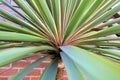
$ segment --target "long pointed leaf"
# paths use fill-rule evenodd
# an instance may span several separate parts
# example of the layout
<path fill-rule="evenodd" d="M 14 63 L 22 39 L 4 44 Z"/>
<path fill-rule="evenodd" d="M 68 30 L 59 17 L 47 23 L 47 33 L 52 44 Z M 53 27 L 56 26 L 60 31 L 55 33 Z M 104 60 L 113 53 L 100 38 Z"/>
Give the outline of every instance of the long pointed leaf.
<path fill-rule="evenodd" d="M 31 5 L 26 4 L 28 3 L 23 0 L 14 0 L 15 3 L 23 10 L 24 10 L 24 11 L 30 18 L 31 16 L 31 20 L 32 19 L 38 24 L 44 26 L 44 25 L 38 17 L 37 14 L 35 14 L 34 10 L 29 6 Z"/>
<path fill-rule="evenodd" d="M 120 78 L 119 73 L 120 75 L 120 67 L 119 67 L 120 65 L 114 62 L 113 61 L 101 56 L 90 52 L 80 48 L 73 46 L 64 46 L 60 48 L 74 61 L 78 64 L 79 64 L 79 66 L 85 75 L 86 75 L 87 79 L 88 80 L 119 80 Z M 91 75 L 88 75 L 89 74 Z"/>
<path fill-rule="evenodd" d="M 43 57 L 34 62 L 25 68 L 23 69 L 19 72 L 9 79 L 10 80 L 20 80 L 24 78 L 25 76 L 26 75 L 34 68 L 43 61 L 47 58 L 49 57 L 47 56 L 48 57 Z"/>
<path fill-rule="evenodd" d="M 100 28 L 103 27 L 114 24 L 115 23 L 120 22 L 120 18 L 116 18 L 118 19 L 115 19 L 111 21 L 109 21 L 98 26 L 96 26 Z"/>
<path fill-rule="evenodd" d="M 95 11 L 93 15 L 89 16 L 91 17 L 89 18 L 88 19 L 84 25 L 84 26 L 88 24 L 92 21 L 96 21 L 94 20 L 99 17 L 103 14 L 108 10 L 109 10 L 109 8 L 116 4 L 116 3 L 120 1 L 118 0 L 110 0 L 108 1 L 104 0 L 103 4 L 100 4 L 102 5 L 98 7 L 96 11 Z M 82 24 L 82 26 L 83 26 L 83 25 Z"/>
<path fill-rule="evenodd" d="M 120 40 L 120 37 L 115 37 L 107 38 L 106 36 L 106 38 L 94 39 L 89 41 L 109 41 Z"/>
<path fill-rule="evenodd" d="M 3 66 L 10 63 L 23 58 L 32 54 L 39 51 L 51 50 L 55 50 L 55 49 L 49 46 L 37 46 L 39 47 L 35 46 L 30 46 L 32 47 L 23 47 L 19 48 L 21 47 L 17 48 L 11 48 L 3 50 L 0 51 L 0 66 Z"/>
<path fill-rule="evenodd" d="M 40 80 L 49 80 L 47 79 L 51 80 L 55 80 L 56 78 L 57 69 L 58 65 L 58 58 L 57 58 L 53 60 L 47 67 L 40 78 Z"/>
<path fill-rule="evenodd" d="M 37 28 L 36 28 L 32 25 L 29 23 L 28 23 L 17 17 L 7 11 L 0 8 L 0 13 L 2 16 L 3 17 L 9 20 L 22 26 L 31 30 L 36 31 L 34 32 L 39 32 Z"/>
<path fill-rule="evenodd" d="M 78 22 L 81 15 L 85 13 L 84 12 L 90 5 L 93 1 L 94 0 L 81 0 L 81 4 L 80 2 L 79 6 L 73 16 L 67 27 L 65 33 L 65 37 L 64 35 L 65 38 L 69 36 L 70 34 L 71 33 L 75 30 L 77 26 L 76 25 Z M 73 26 L 74 26 L 74 27 L 73 28 Z"/>
<path fill-rule="evenodd" d="M 1 2 L 8 7 L 14 11 L 27 20 L 30 21 L 30 19 L 27 15 L 22 12 L 20 12 L 14 7 L 10 4 L 4 0 L 0 0 L 0 2 Z"/>
<path fill-rule="evenodd" d="M 8 43 L 4 44 L 0 44 L 0 49 L 4 48 L 2 49 L 6 48 L 17 47 L 28 46 L 29 45 L 30 47 L 30 44 L 17 43 L 12 43 L 6 44 Z"/>
<path fill-rule="evenodd" d="M 60 0 L 52 0 L 51 3 L 52 9 L 52 13 L 56 24 L 57 30 L 59 33 L 61 31 L 60 27 L 61 29 L 61 4 L 60 6 L 61 2 Z M 59 15 L 59 16 L 58 17 L 58 15 Z M 60 31 L 59 31 L 59 30 L 60 30 Z"/>
<path fill-rule="evenodd" d="M 68 76 L 69 79 L 72 80 L 84 80 L 84 78 L 85 78 L 83 74 L 75 62 L 73 62 L 73 60 L 68 57 L 64 52 L 62 52 L 60 53 L 64 64 L 65 65 Z"/>
<path fill-rule="evenodd" d="M 37 23 L 37 26 L 35 26 L 39 29 L 45 34 L 47 33 L 47 35 L 53 36 L 51 37 L 54 38 L 54 34 L 52 34 L 49 28 L 49 25 L 53 31 L 54 29 L 54 24 L 53 22 L 52 24 L 53 20 L 51 20 L 52 15 L 51 17 L 51 15 L 49 16 L 48 17 L 48 12 L 47 12 L 43 13 L 43 11 L 39 11 L 44 14 L 41 16 L 43 16 L 47 14 L 47 17 L 43 18 L 45 19 L 50 21 L 48 22 L 47 23 L 51 22 L 50 23 L 50 25 L 48 24 L 47 26 L 44 21 L 43 23 L 43 19 L 42 18 L 42 21 L 38 15 L 28 3 L 23 0 L 14 0 L 17 5 L 30 17 L 31 17 L 32 20 L 36 22 L 34 23 Z M 40 5 L 36 7 L 40 7 L 42 4 L 42 8 L 46 7 L 44 8 L 48 7 L 47 6 L 45 2 L 47 1 L 43 0 L 41 2 L 40 0 Z M 39 4 L 39 1 L 37 0 L 37 1 L 36 3 Z M 48 11 L 48 9 L 43 9 L 46 11 L 47 10 Z M 36 1 L 36 0 L 31 1 L 34 2 Z M 46 18 L 49 17 L 50 19 Z M 43 5 L 44 4 L 46 5 Z M 52 35 L 50 35 L 50 34 L 51 34 Z"/>
<path fill-rule="evenodd" d="M 93 13 L 94 15 L 94 13 L 96 10 L 105 0 L 94 0 L 94 2 L 90 5 L 92 6 L 89 6 L 88 10 L 87 8 L 84 14 L 81 18 L 78 25 L 80 25 L 77 27 L 81 27 L 82 23 L 83 25 L 88 18 L 89 20 L 89 18 Z"/>
<path fill-rule="evenodd" d="M 37 42 L 46 42 L 47 41 L 48 43 L 48 40 L 38 37 L 26 34 L 19 33 L 13 32 L 0 31 L 0 40 L 14 41 L 24 41 Z"/>
<path fill-rule="evenodd" d="M 120 52 L 115 51 L 108 49 L 95 48 L 85 46 L 81 46 L 79 47 L 84 48 L 90 50 L 102 52 L 103 54 L 107 54 L 115 56 L 120 57 Z"/>
<path fill-rule="evenodd" d="M 41 12 L 42 10 L 41 14 L 43 18 L 43 20 L 44 18 L 46 22 L 49 26 L 52 31 L 52 32 L 56 32 L 57 28 L 56 30 L 56 26 L 53 18 L 49 9 L 46 1 L 45 0 L 39 1 L 41 0 L 37 1 L 39 5 L 38 7 Z"/>
<path fill-rule="evenodd" d="M 89 45 L 102 46 L 109 46 L 120 47 L 120 43 L 111 42 L 99 41 L 89 41 L 87 42 L 88 41 L 82 43 L 81 41 L 80 45 Z"/>
<path fill-rule="evenodd" d="M 41 36 L 29 30 L 22 28 L 19 27 L 21 26 L 16 26 L 7 22 L 3 21 L 0 21 L 0 27 L 4 27 L 12 30 L 18 32 L 25 33 L 37 36 Z"/>
<path fill-rule="evenodd" d="M 120 5 L 119 5 L 114 8 L 110 10 L 105 12 L 104 14 L 97 18 L 92 22 L 85 26 L 86 27 L 82 30 L 83 34 L 88 31 L 92 28 L 99 24 L 105 20 L 109 19 L 109 18 L 113 16 L 111 15 L 113 15 L 120 10 Z"/>
<path fill-rule="evenodd" d="M 93 38 L 102 37 L 110 35 L 119 33 L 120 31 L 120 26 L 118 25 L 119 26 L 114 26 L 106 29 L 104 30 L 99 31 L 95 33 L 89 35 L 85 37 L 84 36 L 84 40 L 86 37 L 88 39 L 89 38 Z"/>

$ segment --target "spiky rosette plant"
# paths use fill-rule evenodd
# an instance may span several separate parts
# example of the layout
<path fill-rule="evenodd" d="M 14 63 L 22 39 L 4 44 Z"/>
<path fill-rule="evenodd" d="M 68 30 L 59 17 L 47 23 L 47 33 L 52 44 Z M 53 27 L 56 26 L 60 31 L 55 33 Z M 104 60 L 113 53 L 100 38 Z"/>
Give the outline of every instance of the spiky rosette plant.
<path fill-rule="evenodd" d="M 120 25 L 111 27 L 107 26 L 119 22 L 120 18 L 118 18 L 112 21 L 107 22 L 107 20 L 111 18 L 111 16 L 120 10 L 120 5 L 116 6 L 112 8 L 119 0 L 25 0 L 14 0 L 15 3 L 21 8 L 22 12 L 19 11 L 4 0 L 0 0 L 3 4 L 7 6 L 23 18 L 22 19 L 16 16 L 5 10 L 1 6 L 0 11 L 0 16 L 12 22 L 13 24 L 4 21 L 0 21 L 0 66 L 4 66 L 13 62 L 35 54 L 41 54 L 43 57 L 37 60 L 24 69 L 22 70 L 8 80 L 21 80 L 27 74 L 35 67 L 43 61 L 49 58 L 52 59 L 50 63 L 45 69 L 43 73 L 40 78 L 40 80 L 60 80 L 61 76 L 59 71 L 65 66 L 69 80 L 120 80 L 120 63 L 119 59 L 120 57 L 120 53 L 115 49 L 119 50 L 120 44 L 112 41 L 120 40 L 120 37 L 106 37 L 113 34 L 120 33 Z M 93 31 L 96 29 L 102 29 L 99 31 Z"/>

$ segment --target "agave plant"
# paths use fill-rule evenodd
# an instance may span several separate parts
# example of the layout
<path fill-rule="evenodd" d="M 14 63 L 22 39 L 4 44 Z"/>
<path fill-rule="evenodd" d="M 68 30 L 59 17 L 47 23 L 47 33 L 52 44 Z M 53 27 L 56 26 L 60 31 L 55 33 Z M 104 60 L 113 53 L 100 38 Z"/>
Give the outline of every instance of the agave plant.
<path fill-rule="evenodd" d="M 120 18 L 107 22 L 107 20 L 111 18 L 116 12 L 120 11 L 120 4 L 112 8 L 115 4 L 119 2 L 119 0 L 26 0 L 28 1 L 22 0 L 13 0 L 23 12 L 21 12 L 17 9 L 8 3 L 4 0 L 0 0 L 1 2 L 22 17 L 22 19 L 1 8 L 0 9 L 0 16 L 12 22 L 13 24 L 1 20 L 0 23 L 0 67 L 11 63 L 17 60 L 19 60 L 35 54 L 39 54 L 43 56 L 43 57 L 35 61 L 12 77 L 8 80 L 22 80 L 25 75 L 27 74 L 35 67 L 43 61 L 49 58 L 51 61 L 45 69 L 43 73 L 40 78 L 40 80 L 60 80 L 60 75 L 59 71 L 65 67 L 69 80 L 120 80 L 120 60 L 119 62 L 120 54 L 119 50 L 120 44 L 115 40 L 120 40 L 120 37 L 112 36 L 114 37 L 106 37 L 114 34 L 120 33 L 120 25 L 109 27 L 108 26 L 115 23 L 119 22 Z M 99 31 L 93 31 L 96 29 L 102 29 Z"/>

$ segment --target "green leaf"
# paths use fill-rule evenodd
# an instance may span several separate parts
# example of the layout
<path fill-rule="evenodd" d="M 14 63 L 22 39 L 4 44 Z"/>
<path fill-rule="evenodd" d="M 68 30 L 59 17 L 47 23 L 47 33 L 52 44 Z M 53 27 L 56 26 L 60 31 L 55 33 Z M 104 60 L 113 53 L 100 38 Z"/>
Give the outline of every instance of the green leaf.
<path fill-rule="evenodd" d="M 40 35 L 31 31 L 27 29 L 21 28 L 20 26 L 16 26 L 7 22 L 3 21 L 0 21 L 0 28 L 3 27 L 1 28 L 6 28 L 14 31 L 17 32 L 28 34 L 35 35 L 36 36 L 40 36 Z"/>
<path fill-rule="evenodd" d="M 110 38 L 104 37 L 106 38 L 99 38 L 101 39 L 97 38 L 92 40 L 87 40 L 90 41 L 109 41 L 120 40 L 120 37 L 110 37 L 112 38 L 108 37 Z"/>
<path fill-rule="evenodd" d="M 40 15 L 45 23 L 46 23 L 47 27 L 49 30 L 50 31 L 53 33 L 50 33 L 57 36 L 57 30 L 55 22 L 53 17 L 52 16 L 52 15 L 47 4 L 46 0 L 34 0 L 34 2 L 35 2 L 37 6 L 37 10 L 38 10 Z"/>
<path fill-rule="evenodd" d="M 8 44 L 0 44 L 0 49 L 5 48 L 16 47 L 27 46 L 31 44 L 29 44 L 17 43 L 10 43 Z"/>
<path fill-rule="evenodd" d="M 92 14 L 93 15 L 96 11 L 99 6 L 102 6 L 100 5 L 106 1 L 104 0 L 94 0 L 91 5 L 90 5 L 88 9 L 87 8 L 83 15 L 85 16 L 81 16 L 79 22 L 78 26 L 79 25 L 78 27 L 81 28 L 81 25 L 85 23 L 88 18 L 89 20 L 89 16 L 90 18 Z"/>
<path fill-rule="evenodd" d="M 89 41 L 87 42 L 88 41 L 82 43 L 81 41 L 80 45 L 90 45 L 103 46 L 109 46 L 120 47 L 120 43 L 111 42 L 99 41 Z"/>
<path fill-rule="evenodd" d="M 100 31 L 94 33 L 84 37 L 81 39 L 86 39 L 95 38 L 102 37 L 110 35 L 119 33 L 120 31 L 120 25 L 116 26 L 114 26 Z"/>
<path fill-rule="evenodd" d="M 80 19 L 78 18 L 80 18 L 82 14 L 85 14 L 83 13 L 87 10 L 85 9 L 89 9 L 88 8 L 91 4 L 91 2 L 92 4 L 94 0 L 81 0 L 81 1 L 77 9 L 69 23 L 66 29 L 64 38 L 66 39 L 70 34 L 71 33 L 78 27 L 77 23 L 78 23 Z M 74 27 L 73 28 L 73 26 L 74 26 Z"/>
<path fill-rule="evenodd" d="M 26 75 L 34 68 L 43 61 L 47 58 L 49 57 L 47 56 L 45 57 L 43 57 L 37 60 L 28 66 L 23 69 L 19 72 L 9 79 L 10 80 L 20 80 L 24 78 L 25 76 Z"/>
<path fill-rule="evenodd" d="M 116 4 L 116 3 L 120 1 L 118 0 L 110 0 L 108 1 L 104 0 L 104 1 L 97 9 L 90 17 L 91 18 L 88 18 L 86 22 L 84 22 L 86 23 L 82 25 L 89 24 L 92 20 L 94 22 L 96 18 L 100 17 L 102 15 L 108 10 L 109 10 L 109 8 Z"/>
<path fill-rule="evenodd" d="M 60 53 L 64 64 L 65 65 L 68 76 L 69 80 L 84 80 L 85 77 L 81 71 L 78 66 L 78 64 L 77 64 L 71 59 L 69 58 L 71 57 L 67 56 L 64 52 L 62 52 Z"/>
<path fill-rule="evenodd" d="M 80 2 L 79 0 L 65 0 L 67 1 L 63 0 L 64 1 L 60 0 L 63 2 L 61 3 L 62 5 L 65 9 L 63 9 L 64 11 L 64 17 L 62 17 L 66 20 L 63 22 L 63 24 L 66 28 L 68 24 L 71 19 L 79 6 Z"/>
<path fill-rule="evenodd" d="M 62 46 L 61 48 L 63 52 L 67 55 L 75 62 L 79 65 L 79 67 L 83 73 L 84 73 L 87 79 L 88 80 L 119 80 L 120 78 L 119 73 L 120 75 L 120 65 L 116 63 L 111 60 L 108 59 L 104 57 L 90 52 L 80 48 L 73 46 Z"/>
<path fill-rule="evenodd" d="M 0 25 L 0 31 L 13 31 L 13 30 L 3 27 Z"/>
<path fill-rule="evenodd" d="M 58 65 L 58 58 L 55 59 L 47 66 L 39 80 L 56 80 L 56 76 Z"/>
<path fill-rule="evenodd" d="M 0 51 L 0 66 L 3 66 L 10 63 L 23 58 L 27 56 L 32 55 L 34 53 L 40 51 L 38 52 L 49 50 L 55 50 L 55 49 L 49 46 L 32 46 L 28 47 L 23 47 L 13 48 L 5 49 Z"/>
<path fill-rule="evenodd" d="M 30 35 L 26 34 L 19 33 L 13 32 L 0 31 L 0 40 L 9 41 L 23 41 L 36 42 L 49 42 L 47 40 L 42 38 Z"/>
<path fill-rule="evenodd" d="M 54 19 L 54 20 L 56 24 L 57 30 L 59 33 L 61 31 L 61 1 L 59 0 L 52 0 L 50 1 L 51 3 L 51 8 Z M 58 15 L 59 15 L 59 16 L 58 17 Z M 60 30 L 60 31 L 59 31 L 59 30 Z"/>
<path fill-rule="evenodd" d="M 6 42 L 2 41 L 4 42 L 0 41 L 0 45 L 3 45 L 8 43 L 10 42 Z"/>
<path fill-rule="evenodd" d="M 34 21 L 38 24 L 42 26 L 44 26 L 44 25 L 39 18 L 35 12 L 29 4 L 23 0 L 14 0 L 14 1 L 26 14 Z"/>
<path fill-rule="evenodd" d="M 37 23 L 39 29 L 40 29 L 45 33 L 49 31 L 49 33 L 51 28 L 52 31 L 55 32 L 54 27 L 55 29 L 55 23 L 53 23 L 53 20 L 51 15 L 49 15 L 50 13 L 48 8 L 46 4 L 46 1 L 45 0 L 41 0 L 40 3 L 40 4 L 39 3 L 39 1 L 37 0 L 37 5 L 38 3 L 39 5 L 39 6 L 36 7 L 41 7 L 42 5 L 42 8 L 41 11 L 42 9 L 41 13 L 43 13 L 41 17 L 43 17 L 44 17 L 43 19 L 41 20 L 38 15 L 28 3 L 23 0 L 14 0 L 17 5 L 30 17 L 32 18 L 30 19 L 34 19 L 32 20 L 36 22 L 34 23 Z M 46 22 L 41 21 L 44 20 L 45 19 Z M 43 23 L 48 23 L 48 25 L 47 25 Z M 50 27 L 50 29 L 48 29 L 49 27 Z M 46 17 L 43 16 L 48 16 Z M 35 3 L 35 0 L 34 1 Z"/>
<path fill-rule="evenodd" d="M 57 30 L 56 27 L 55 23 L 50 11 L 46 2 L 46 0 L 41 0 L 43 1 L 39 0 L 38 2 L 40 6 L 38 6 L 40 11 L 42 11 L 41 14 L 41 15 L 43 18 L 43 20 L 44 18 L 46 22 L 49 26 L 53 33 L 54 32 Z"/>
<path fill-rule="evenodd" d="M 111 9 L 107 11 L 102 15 L 98 17 L 94 20 L 92 21 L 87 25 L 85 25 L 86 27 L 85 26 L 81 33 L 84 34 L 85 33 L 97 25 L 106 20 L 110 18 L 111 16 L 112 18 L 112 14 L 113 15 L 120 10 L 120 5 L 116 6 L 116 7 Z"/>
<path fill-rule="evenodd" d="M 30 24 L 31 23 L 26 22 L 23 20 L 15 16 L 9 12 L 0 8 L 0 13 L 2 16 L 3 17 L 9 20 L 22 26 L 36 32 L 39 32 L 37 28 L 34 28 L 36 27 Z"/>
<path fill-rule="evenodd" d="M 97 18 L 104 14 L 104 13 L 110 9 L 110 7 L 112 7 L 120 1 L 118 0 L 111 0 L 107 1 L 106 0 L 102 3 L 104 4 L 101 4 L 101 7 L 100 5 L 95 13 L 94 11 L 94 15 L 90 17 L 92 18 L 91 21 L 93 21 Z"/>
<path fill-rule="evenodd" d="M 109 2 L 111 1 L 109 0 L 110 1 L 102 0 L 94 0 L 91 4 L 88 9 L 87 8 L 84 14 L 83 15 L 85 16 L 82 16 L 78 25 L 78 29 L 79 29 L 78 33 L 82 33 L 81 32 L 85 27 L 86 29 L 86 25 L 90 23 L 88 22 L 92 22 L 91 18 L 92 18 L 97 14 L 98 14 L 103 11 L 104 7 L 102 6 L 104 6 Z M 102 11 L 101 9 L 102 7 Z M 101 13 L 101 15 L 102 15 L 102 14 Z M 77 30 L 77 29 L 76 28 L 76 30 Z"/>
<path fill-rule="evenodd" d="M 115 51 L 108 49 L 96 48 L 84 46 L 79 46 L 79 47 L 90 50 L 91 52 L 91 50 L 94 51 L 98 51 L 104 54 L 107 54 L 115 56 L 120 57 L 120 52 Z"/>
<path fill-rule="evenodd" d="M 111 21 L 109 21 L 98 26 L 96 26 L 100 28 L 111 25 L 115 23 L 120 22 L 120 18 L 117 18 Z"/>
<path fill-rule="evenodd" d="M 66 23 L 69 16 L 69 14 L 66 14 L 68 10 L 69 9 L 73 8 L 73 7 L 70 7 L 68 8 L 68 4 L 69 4 L 69 2 L 71 2 L 71 0 L 60 0 L 61 1 L 61 27 L 63 29 L 63 32 L 66 26 Z M 74 0 L 74 1 L 76 1 Z M 73 0 L 72 0 L 73 1 Z M 66 18 L 67 17 L 67 18 Z"/>
<path fill-rule="evenodd" d="M 25 13 L 21 12 L 14 7 L 10 4 L 4 0 L 0 0 L 0 2 L 1 2 L 5 5 L 11 9 L 24 18 L 29 21 L 30 21 L 30 19 Z"/>

